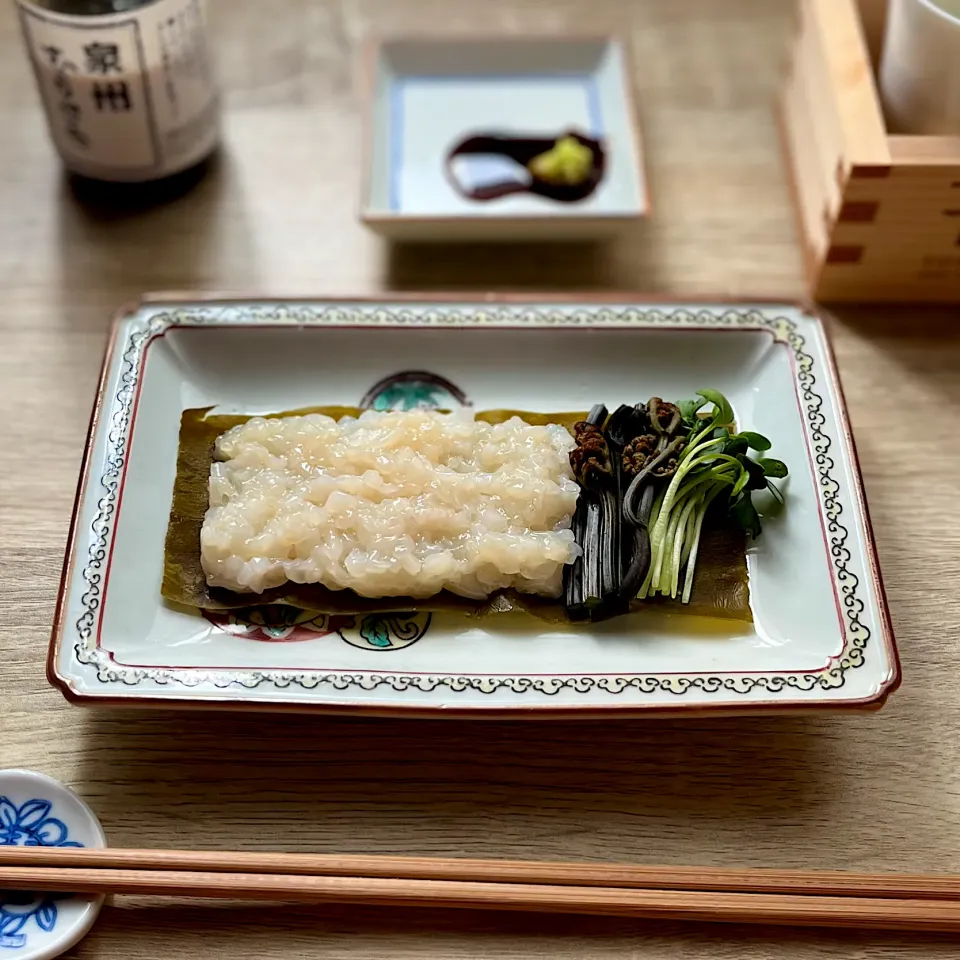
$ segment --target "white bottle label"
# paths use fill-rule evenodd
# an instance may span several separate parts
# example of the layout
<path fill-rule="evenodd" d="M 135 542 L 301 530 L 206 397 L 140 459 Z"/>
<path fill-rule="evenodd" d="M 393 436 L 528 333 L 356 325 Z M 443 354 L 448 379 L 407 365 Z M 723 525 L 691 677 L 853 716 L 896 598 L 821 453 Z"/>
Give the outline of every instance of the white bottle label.
<path fill-rule="evenodd" d="M 23 30 L 55 144 L 69 170 L 100 179 L 135 182 L 158 178 L 186 169 L 210 153 L 219 138 L 219 102 L 209 60 L 202 0 L 161 0 L 129 12 L 99 16 L 75 16 L 52 13 L 25 0 L 18 0 Z"/>

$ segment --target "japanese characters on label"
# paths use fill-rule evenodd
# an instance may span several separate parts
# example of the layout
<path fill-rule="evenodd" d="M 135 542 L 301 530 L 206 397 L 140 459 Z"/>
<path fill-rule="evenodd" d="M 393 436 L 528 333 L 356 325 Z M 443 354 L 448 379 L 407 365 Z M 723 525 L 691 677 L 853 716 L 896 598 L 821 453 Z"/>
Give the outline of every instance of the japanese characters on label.
<path fill-rule="evenodd" d="M 194 164 L 212 150 L 218 139 L 218 99 L 209 61 L 201 0 L 161 0 L 131 13 L 96 17 L 69 17 L 50 13 L 20 0 L 23 30 L 54 141 L 67 166 L 78 173 L 107 179 L 144 180 L 166 175 Z"/>

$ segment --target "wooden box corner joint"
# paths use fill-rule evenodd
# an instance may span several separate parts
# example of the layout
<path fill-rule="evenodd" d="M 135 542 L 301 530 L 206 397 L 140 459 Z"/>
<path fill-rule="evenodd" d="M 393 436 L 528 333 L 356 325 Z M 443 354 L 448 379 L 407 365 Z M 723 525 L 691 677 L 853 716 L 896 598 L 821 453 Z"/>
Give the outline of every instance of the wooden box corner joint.
<path fill-rule="evenodd" d="M 960 138 L 891 135 L 885 124 L 874 71 L 877 49 L 882 37 L 887 0 L 801 0 L 790 70 L 779 102 L 780 124 L 811 295 L 821 301 L 903 301 L 960 302 Z"/>

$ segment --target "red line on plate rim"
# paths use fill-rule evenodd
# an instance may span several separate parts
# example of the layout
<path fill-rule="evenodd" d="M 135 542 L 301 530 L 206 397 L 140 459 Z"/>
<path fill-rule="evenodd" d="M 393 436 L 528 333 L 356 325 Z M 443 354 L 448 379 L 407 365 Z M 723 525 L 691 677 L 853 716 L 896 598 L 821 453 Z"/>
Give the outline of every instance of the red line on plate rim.
<path fill-rule="evenodd" d="M 868 713 L 881 709 L 902 682 L 902 671 L 887 598 L 880 576 L 876 541 L 864 496 L 862 471 L 858 461 L 833 347 L 825 327 L 825 314 L 811 298 L 785 300 L 779 295 L 746 297 L 654 295 L 647 291 L 595 291 L 586 296 L 543 292 L 522 293 L 393 291 L 370 296 L 340 295 L 290 297 L 261 291 L 258 296 L 225 291 L 148 293 L 118 309 L 113 317 L 89 424 L 65 552 L 60 588 L 46 659 L 47 680 L 73 705 L 90 706 L 190 709 L 217 712 L 243 712 L 375 717 L 399 719 L 442 717 L 494 721 L 520 717 L 529 720 L 554 720 L 618 718 L 658 718 L 800 715 L 851 710 Z M 813 321 L 826 347 L 826 361 L 839 401 L 836 412 L 847 437 L 849 454 L 855 458 L 855 486 L 883 620 L 881 637 L 892 666 L 872 693 L 842 700 L 760 699 L 745 703 L 655 703 L 570 705 L 528 704 L 459 706 L 443 702 L 425 705 L 327 701 L 313 702 L 276 698 L 253 700 L 221 694 L 208 694 L 201 698 L 143 693 L 131 696 L 81 692 L 59 670 L 68 592 L 76 560 L 79 513 L 89 488 L 92 454 L 103 405 L 105 386 L 123 323 L 144 308 L 220 304 L 240 308 L 253 302 L 269 302 L 292 304 L 435 304 L 484 306 L 493 304 L 589 306 L 618 305 L 690 307 L 747 306 L 795 309 Z"/>

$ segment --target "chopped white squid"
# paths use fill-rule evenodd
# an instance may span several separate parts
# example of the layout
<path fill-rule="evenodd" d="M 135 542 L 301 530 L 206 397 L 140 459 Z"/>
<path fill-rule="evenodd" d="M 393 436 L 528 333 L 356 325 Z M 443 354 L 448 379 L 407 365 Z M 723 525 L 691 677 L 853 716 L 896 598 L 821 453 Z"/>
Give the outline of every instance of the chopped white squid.
<path fill-rule="evenodd" d="M 447 414 L 425 410 L 369 413 L 339 421 L 320 415 L 250 420 L 219 437 L 209 483 L 210 503 L 201 532 L 201 560 L 209 585 L 256 594 L 290 581 L 351 590 L 365 597 L 407 596 L 424 599 L 445 589 L 475 599 L 505 588 L 552 597 L 560 596 L 563 567 L 579 553 L 570 526 L 579 491 L 567 459 L 574 440 L 562 425 L 530 426 L 517 417 L 496 426 L 474 420 L 469 410 Z"/>

